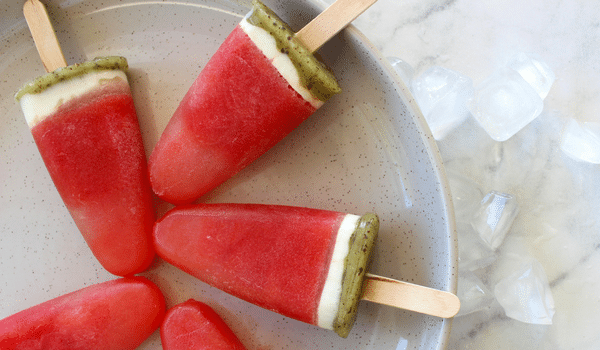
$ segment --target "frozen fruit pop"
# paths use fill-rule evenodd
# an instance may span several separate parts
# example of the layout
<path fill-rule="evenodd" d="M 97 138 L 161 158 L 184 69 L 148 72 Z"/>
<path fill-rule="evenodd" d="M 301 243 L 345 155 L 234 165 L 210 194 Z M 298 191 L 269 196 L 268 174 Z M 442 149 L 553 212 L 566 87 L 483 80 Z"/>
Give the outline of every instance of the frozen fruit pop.
<path fill-rule="evenodd" d="M 155 219 L 144 149 L 135 109 L 126 74 L 127 62 L 124 57 L 105 57 L 58 69 L 40 77 L 23 87 L 16 95 L 43 160 L 58 191 L 81 233 L 98 261 L 111 273 L 123 276 L 143 271 L 151 262 L 154 256 L 151 240 L 152 227 Z"/>
<path fill-rule="evenodd" d="M 292 30 L 269 9 L 258 1 L 254 1 L 252 10 L 234 29 L 203 69 L 178 106 L 151 155 L 149 165 L 151 181 L 154 192 L 163 199 L 174 204 L 182 204 L 192 202 L 225 181 L 255 160 L 287 135 L 312 114 L 329 98 L 340 91 L 336 80 L 328 69 L 321 63 L 296 39 Z"/>
<path fill-rule="evenodd" d="M 240 341 L 219 315 L 209 306 L 196 300 L 191 299 L 175 306 L 168 311 L 160 327 L 161 342 L 164 350 L 207 350 L 211 349 L 234 350 L 247 350 Z"/>
<path fill-rule="evenodd" d="M 79 290 L 56 298 L 22 311 L 0 321 L 0 349 L 6 350 L 29 349 L 33 350 L 52 349 L 78 350 L 91 349 L 98 350 L 135 349 L 159 327 L 165 313 L 165 302 L 162 294 L 155 284 L 142 277 L 128 277 L 97 284 Z"/>
<path fill-rule="evenodd" d="M 25 85 L 16 95 L 43 160 L 60 195 L 92 252 L 103 266 L 111 273 L 123 276 L 143 271 L 151 262 L 154 256 L 151 240 L 152 225 L 155 219 L 144 148 L 126 72 L 128 68 L 127 60 L 122 57 L 105 57 L 68 67 L 44 5 L 36 0 L 29 0 L 24 3 L 23 11 L 43 63 L 49 73 Z"/>
<path fill-rule="evenodd" d="M 333 330 L 343 337 L 347 336 L 354 322 L 363 281 L 370 253 L 378 231 L 379 221 L 375 213 L 359 216 L 332 211 L 285 206 L 250 204 L 199 204 L 177 207 L 169 212 L 155 224 L 154 237 L 156 252 L 166 261 L 207 283 L 228 293 L 254 304 L 304 322 Z"/>

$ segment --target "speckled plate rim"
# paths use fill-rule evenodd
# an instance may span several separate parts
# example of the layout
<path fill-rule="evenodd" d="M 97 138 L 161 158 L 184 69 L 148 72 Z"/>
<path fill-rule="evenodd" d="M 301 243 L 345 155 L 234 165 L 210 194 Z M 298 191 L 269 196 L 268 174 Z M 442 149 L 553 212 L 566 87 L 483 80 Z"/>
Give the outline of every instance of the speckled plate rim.
<path fill-rule="evenodd" d="M 370 53 L 380 62 L 381 66 L 392 79 L 396 90 L 400 92 L 399 95 L 414 116 L 414 120 L 422 140 L 426 146 L 427 155 L 433 165 L 435 165 L 434 174 L 441 188 L 441 198 L 443 202 L 445 216 L 446 231 L 449 235 L 448 248 L 451 264 L 452 273 L 448 277 L 449 292 L 456 294 L 458 285 L 458 243 L 453 203 L 448 179 L 443 162 L 442 158 L 432 133 L 421 111 L 409 89 L 389 62 L 383 55 L 360 30 L 353 25 L 349 25 L 346 30 L 350 35 L 355 37 L 360 41 L 368 48 Z M 448 345 L 449 341 L 452 323 L 452 319 L 446 319 L 442 327 L 442 336 L 439 343 L 439 349 L 446 349 Z M 308 0 L 323 9 L 327 8 L 327 4 L 320 0 Z"/>

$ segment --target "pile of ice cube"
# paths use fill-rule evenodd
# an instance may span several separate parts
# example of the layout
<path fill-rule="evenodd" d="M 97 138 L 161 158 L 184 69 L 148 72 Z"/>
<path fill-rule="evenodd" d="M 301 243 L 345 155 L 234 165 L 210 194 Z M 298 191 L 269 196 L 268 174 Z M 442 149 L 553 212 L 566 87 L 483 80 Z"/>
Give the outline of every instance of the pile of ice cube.
<path fill-rule="evenodd" d="M 511 228 L 519 213 L 519 206 L 515 195 L 498 191 L 483 192 L 476 183 L 461 174 L 449 171 L 448 175 L 455 209 L 459 249 L 459 280 L 458 293 L 461 300 L 461 309 L 459 316 L 473 313 L 500 305 L 507 316 L 522 322 L 537 324 L 551 324 L 555 310 L 552 294 L 543 266 L 518 242 L 518 235 L 511 236 Z M 504 143 L 540 116 L 544 108 L 544 101 L 556 78 L 549 66 L 536 57 L 520 53 L 478 85 L 474 87 L 471 79 L 455 71 L 441 67 L 431 67 L 417 77 L 411 65 L 397 58 L 390 58 L 390 62 L 414 96 L 436 140 L 441 140 L 471 117 L 496 143 Z M 565 154 L 577 161 L 600 164 L 600 123 L 582 123 L 570 118 L 559 137 L 560 147 Z M 501 261 L 496 261 L 501 254 Z"/>
<path fill-rule="evenodd" d="M 551 324 L 555 310 L 554 303 L 548 280 L 541 264 L 520 247 L 509 247 L 503 257 L 505 266 L 490 268 L 492 264 L 496 262 L 497 252 L 505 243 L 505 238 L 510 231 L 513 223 L 519 212 L 519 207 L 515 196 L 503 192 L 492 191 L 484 195 L 476 184 L 460 174 L 448 172 L 456 216 L 459 251 L 459 272 L 458 295 L 461 302 L 461 308 L 458 317 L 490 308 L 495 301 L 501 305 L 508 317 L 523 322 L 535 324 Z M 485 278 L 489 274 L 498 274 L 497 271 L 503 271 L 505 275 L 495 279 Z"/>
<path fill-rule="evenodd" d="M 545 99 L 557 77 L 546 63 L 525 53 L 518 53 L 504 66 L 499 68 L 475 88 L 471 79 L 455 71 L 437 66 L 431 67 L 416 78 L 413 68 L 401 59 L 393 57 L 389 58 L 390 62 L 404 82 L 410 89 L 435 139 L 440 140 L 471 116 L 476 120 L 492 139 L 501 142 L 509 139 L 530 123 L 542 113 Z M 561 146 L 564 153 L 576 160 L 600 165 L 600 123 L 592 122 L 579 122 L 572 118 L 563 132 Z"/>

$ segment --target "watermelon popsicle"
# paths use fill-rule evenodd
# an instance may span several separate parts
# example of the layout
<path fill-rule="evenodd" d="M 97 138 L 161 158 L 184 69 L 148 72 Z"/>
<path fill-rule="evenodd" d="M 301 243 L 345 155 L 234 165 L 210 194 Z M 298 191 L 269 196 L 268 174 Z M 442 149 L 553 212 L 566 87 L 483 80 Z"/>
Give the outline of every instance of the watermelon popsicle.
<path fill-rule="evenodd" d="M 246 301 L 295 319 L 324 328 L 334 330 L 342 337 L 347 336 L 353 324 L 370 253 L 376 238 L 379 224 L 378 217 L 374 214 L 359 216 L 331 211 L 296 207 L 254 204 L 199 204 L 178 207 L 170 211 L 154 225 L 154 239 L 156 251 L 166 261 L 211 285 Z"/>
<path fill-rule="evenodd" d="M 143 271 L 151 262 L 154 256 L 150 236 L 155 217 L 147 172 L 146 159 L 134 105 L 126 75 L 127 61 L 121 57 L 107 57 L 58 69 L 24 86 L 15 97 L 19 102 L 39 151 L 50 175 L 56 187 L 78 228 L 98 261 L 111 273 L 123 276 Z"/>
<path fill-rule="evenodd" d="M 341 91 L 335 77 L 312 53 L 319 45 L 307 46 L 301 36 L 296 35 L 274 12 L 258 1 L 254 0 L 252 9 L 233 30 L 200 73 L 178 106 L 151 155 L 149 165 L 152 188 L 159 197 L 174 204 L 184 204 L 192 202 L 210 191 L 243 169 L 267 151 L 286 136 L 333 96 Z M 364 5 L 358 13 L 354 11 L 350 17 L 354 18 L 368 6 Z M 342 4 L 348 2 L 354 4 L 366 1 L 342 0 Z M 330 37 L 338 31 L 328 32 Z"/>
<path fill-rule="evenodd" d="M 93 285 L 42 303 L 0 320 L 0 349 L 6 350 L 29 349 L 94 349 L 98 350 L 123 349 L 135 349 L 159 327 L 165 313 L 165 300 L 158 287 L 144 277 L 127 277 Z"/>
<path fill-rule="evenodd" d="M 171 308 L 167 313 L 160 327 L 161 342 L 164 350 L 180 350 L 213 349 L 247 350 L 237 337 L 218 314 L 209 306 L 192 298 Z"/>
<path fill-rule="evenodd" d="M 128 68 L 127 59 L 118 56 L 98 58 L 84 63 L 67 66 L 57 41 L 43 5 L 37 1 L 29 0 L 24 4 L 24 12 L 45 67 L 50 72 L 25 85 L 16 96 L 45 165 L 59 193 L 90 249 L 105 269 L 114 274 L 123 276 L 138 273 L 147 268 L 153 259 L 154 253 L 151 241 L 151 233 L 155 217 L 142 138 L 126 72 Z M 55 46 L 48 50 L 40 43 L 54 42 Z"/>

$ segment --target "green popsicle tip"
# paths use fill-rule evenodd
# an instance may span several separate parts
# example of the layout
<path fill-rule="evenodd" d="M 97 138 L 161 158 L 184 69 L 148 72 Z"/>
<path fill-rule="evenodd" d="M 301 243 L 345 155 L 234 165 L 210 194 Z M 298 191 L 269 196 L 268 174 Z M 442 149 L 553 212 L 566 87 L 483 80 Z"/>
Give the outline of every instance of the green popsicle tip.
<path fill-rule="evenodd" d="M 250 24 L 257 26 L 267 31 L 275 38 L 278 50 L 285 53 L 289 56 L 299 75 L 301 84 L 310 91 L 312 95 L 324 102 L 336 94 L 340 93 L 341 90 L 336 79 L 330 70 L 311 53 L 300 41 L 295 38 L 295 34 L 291 28 L 284 22 L 270 9 L 258 0 L 253 0 L 253 9 L 247 19 Z"/>
<path fill-rule="evenodd" d="M 350 239 L 349 245 L 350 247 L 348 255 L 345 260 L 345 266 L 342 284 L 342 291 L 340 305 L 334 321 L 334 331 L 343 338 L 347 337 L 357 317 L 358 304 L 362 294 L 362 287 L 364 279 L 370 259 L 371 254 L 379 229 L 379 219 L 376 214 L 368 213 L 360 218 Z"/>
<path fill-rule="evenodd" d="M 76 64 L 57 69 L 54 71 L 41 76 L 26 84 L 19 90 L 15 96 L 17 101 L 26 94 L 35 94 L 40 93 L 49 87 L 60 82 L 79 76 L 83 75 L 92 71 L 111 70 L 118 70 L 127 71 L 128 65 L 126 58 L 118 56 L 109 56 L 105 57 L 99 57 L 92 60 L 80 64 Z"/>

